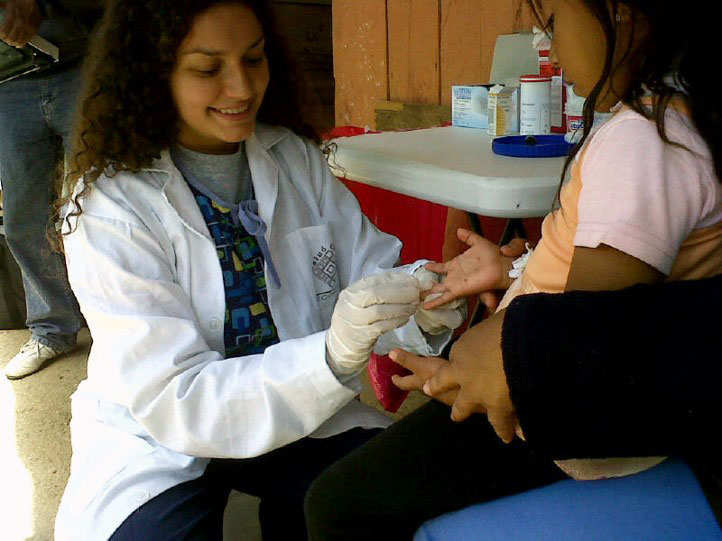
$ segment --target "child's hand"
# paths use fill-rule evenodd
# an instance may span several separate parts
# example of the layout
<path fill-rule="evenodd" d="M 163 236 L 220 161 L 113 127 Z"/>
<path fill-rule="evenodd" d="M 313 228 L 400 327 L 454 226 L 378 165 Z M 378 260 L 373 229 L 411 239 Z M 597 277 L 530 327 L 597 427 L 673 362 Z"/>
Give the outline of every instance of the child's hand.
<path fill-rule="evenodd" d="M 482 294 L 499 289 L 506 289 L 511 283 L 508 273 L 513 260 L 525 251 L 523 239 L 515 239 L 505 246 L 501 248 L 488 240 L 468 230 L 460 228 L 456 231 L 458 238 L 469 246 L 467 250 L 452 260 L 442 263 L 428 263 L 425 267 L 433 272 L 446 275 L 445 279 L 431 289 L 428 294 L 441 292 L 441 296 L 424 304 L 425 309 L 432 309 L 447 303 L 455 299 L 475 294 Z"/>

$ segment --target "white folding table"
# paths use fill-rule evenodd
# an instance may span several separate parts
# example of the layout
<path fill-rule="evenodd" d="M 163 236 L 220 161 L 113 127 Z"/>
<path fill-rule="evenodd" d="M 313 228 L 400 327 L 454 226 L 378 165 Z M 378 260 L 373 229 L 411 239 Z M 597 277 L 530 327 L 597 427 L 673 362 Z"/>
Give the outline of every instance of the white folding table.
<path fill-rule="evenodd" d="M 351 180 L 484 216 L 504 218 L 544 217 L 550 210 L 558 188 L 564 158 L 514 158 L 495 155 L 491 148 L 492 137 L 482 130 L 456 127 L 440 127 L 402 132 L 388 132 L 333 139 L 330 143 L 329 165 L 338 177 Z"/>

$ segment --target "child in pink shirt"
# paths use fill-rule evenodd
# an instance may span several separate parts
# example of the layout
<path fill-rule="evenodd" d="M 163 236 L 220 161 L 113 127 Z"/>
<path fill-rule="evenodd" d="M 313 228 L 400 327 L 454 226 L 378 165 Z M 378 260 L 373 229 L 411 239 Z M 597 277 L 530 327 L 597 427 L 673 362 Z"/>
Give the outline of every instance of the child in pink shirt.
<path fill-rule="evenodd" d="M 591 134 L 588 128 L 571 165 L 570 178 L 560 191 L 560 208 L 549 214 L 542 224 L 542 239 L 530 257 L 522 274 L 512 283 L 506 276 L 509 258 L 500 257 L 497 246 L 466 230 L 457 233 L 471 248 L 450 262 L 430 264 L 426 268 L 447 275 L 445 281 L 430 291 L 443 294 L 425 307 L 437 307 L 457 297 L 509 287 L 498 309 L 503 310 L 516 295 L 540 292 L 560 292 L 577 289 L 591 290 L 618 289 L 635 284 L 708 277 L 722 273 L 722 185 L 719 179 L 719 152 L 701 135 L 700 114 L 689 107 L 689 85 L 675 80 L 659 94 L 650 94 L 643 85 L 629 86 L 636 70 L 634 49 L 647 37 L 639 19 L 625 3 L 616 5 L 616 17 L 621 33 L 616 43 L 628 43 L 628 52 L 620 44 L 611 56 L 615 70 L 605 69 L 605 36 L 599 35 L 600 43 L 593 47 L 595 27 L 582 3 L 551 0 L 537 6 L 539 12 L 550 16 L 548 30 L 554 24 L 552 57 L 574 84 L 576 94 L 588 96 L 585 116 L 589 121 L 594 111 L 613 111 L 613 117 Z M 626 475 L 658 464 L 664 457 L 565 460 L 557 463 L 566 473 L 581 480 Z"/>

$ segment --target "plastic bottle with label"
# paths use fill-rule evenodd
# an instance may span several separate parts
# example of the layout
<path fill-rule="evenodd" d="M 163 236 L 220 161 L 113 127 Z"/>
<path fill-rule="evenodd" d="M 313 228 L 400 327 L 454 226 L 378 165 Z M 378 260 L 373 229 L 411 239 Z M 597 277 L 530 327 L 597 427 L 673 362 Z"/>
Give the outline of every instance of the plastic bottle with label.
<path fill-rule="evenodd" d="M 524 75 L 520 77 L 520 134 L 525 135 L 541 135 L 550 133 L 550 110 L 551 88 L 551 77 L 540 75 Z"/>
<path fill-rule="evenodd" d="M 579 96 L 574 93 L 572 85 L 567 85 L 567 98 L 565 110 L 567 118 L 567 132 L 565 136 L 565 140 L 571 143 L 575 143 L 581 139 L 583 133 L 584 127 L 583 108 L 586 101 L 584 97 Z"/>

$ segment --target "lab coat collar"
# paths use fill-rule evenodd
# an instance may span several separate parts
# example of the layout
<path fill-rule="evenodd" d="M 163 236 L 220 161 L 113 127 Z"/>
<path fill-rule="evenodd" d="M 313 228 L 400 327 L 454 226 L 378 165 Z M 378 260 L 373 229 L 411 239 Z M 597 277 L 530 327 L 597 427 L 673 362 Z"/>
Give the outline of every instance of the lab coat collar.
<path fill-rule="evenodd" d="M 269 152 L 271 148 L 289 136 L 291 132 L 284 128 L 259 124 L 256 130 L 246 141 L 246 148 L 254 190 L 259 209 L 258 214 L 267 226 L 266 239 L 270 238 L 273 217 L 278 191 L 278 183 L 279 169 Z M 169 205 L 173 208 L 184 225 L 200 236 L 212 240 L 210 233 L 190 189 L 172 160 L 168 149 L 164 149 L 161 154 L 146 171 L 164 174 L 166 178 L 163 182 L 162 193 Z"/>
<path fill-rule="evenodd" d="M 276 139 L 272 137 L 266 138 L 264 132 L 257 130 L 246 142 L 246 149 L 256 201 L 258 202 L 258 215 L 266 225 L 266 240 L 270 239 L 273 225 L 273 218 L 278 192 L 279 167 L 272 158 L 269 151 L 274 144 L 285 137 Z"/>

